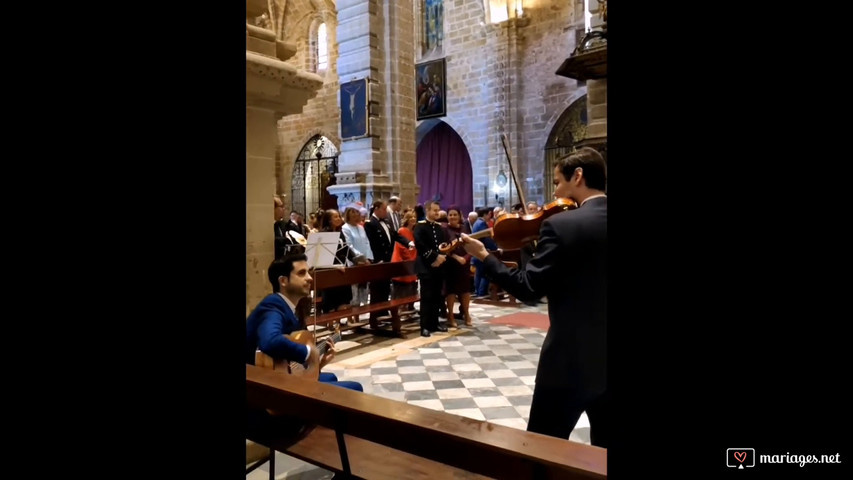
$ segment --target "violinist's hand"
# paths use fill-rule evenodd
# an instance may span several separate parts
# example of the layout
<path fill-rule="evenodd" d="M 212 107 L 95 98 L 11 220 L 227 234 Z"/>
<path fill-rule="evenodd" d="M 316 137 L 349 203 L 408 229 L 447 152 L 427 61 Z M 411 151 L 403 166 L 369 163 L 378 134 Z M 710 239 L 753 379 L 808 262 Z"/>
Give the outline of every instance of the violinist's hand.
<path fill-rule="evenodd" d="M 462 265 L 463 265 L 466 263 L 466 259 L 465 258 L 455 254 L 454 253 L 453 257 L 456 261 Z"/>
<path fill-rule="evenodd" d="M 462 242 L 463 246 L 467 253 L 481 260 L 485 259 L 485 258 L 489 253 L 483 243 L 476 239 L 471 238 L 466 234 L 463 233 L 460 238 Z"/>

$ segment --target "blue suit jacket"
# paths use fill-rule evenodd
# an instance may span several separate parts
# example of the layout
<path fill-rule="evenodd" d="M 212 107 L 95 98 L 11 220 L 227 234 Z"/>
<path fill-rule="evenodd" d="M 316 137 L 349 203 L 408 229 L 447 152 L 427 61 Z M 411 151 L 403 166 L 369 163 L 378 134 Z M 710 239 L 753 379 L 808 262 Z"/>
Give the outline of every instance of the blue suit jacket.
<path fill-rule="evenodd" d="M 258 348 L 264 353 L 277 360 L 282 359 L 304 363 L 308 350 L 307 346 L 291 341 L 283 336 L 299 329 L 300 323 L 283 298 L 276 292 L 265 297 L 250 314 L 247 319 L 246 332 L 246 363 L 255 365 L 255 353 Z"/>
<path fill-rule="evenodd" d="M 497 245 L 491 237 L 485 237 L 480 240 L 489 251 L 493 251 L 498 249 Z M 473 228 L 472 233 L 476 233 L 483 230 L 486 230 L 488 227 L 487 223 L 481 218 L 475 222 Z M 476 265 L 482 262 L 474 257 L 472 260 L 472 264 Z"/>

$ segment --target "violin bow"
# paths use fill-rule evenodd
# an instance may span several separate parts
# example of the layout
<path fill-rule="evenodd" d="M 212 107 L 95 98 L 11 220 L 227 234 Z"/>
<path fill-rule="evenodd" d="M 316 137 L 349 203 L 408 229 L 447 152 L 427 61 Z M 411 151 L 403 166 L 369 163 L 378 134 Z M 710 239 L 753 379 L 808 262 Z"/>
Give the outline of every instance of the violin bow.
<path fill-rule="evenodd" d="M 514 173 L 513 164 L 513 159 L 509 145 L 508 139 L 505 133 L 501 133 L 500 137 L 502 142 L 503 148 L 509 164 L 510 172 L 517 190 L 522 207 L 522 209 L 525 215 L 529 214 L 526 201 L 524 195 L 517 178 Z M 535 239 L 532 243 L 533 243 L 534 248 L 538 245 Z"/>

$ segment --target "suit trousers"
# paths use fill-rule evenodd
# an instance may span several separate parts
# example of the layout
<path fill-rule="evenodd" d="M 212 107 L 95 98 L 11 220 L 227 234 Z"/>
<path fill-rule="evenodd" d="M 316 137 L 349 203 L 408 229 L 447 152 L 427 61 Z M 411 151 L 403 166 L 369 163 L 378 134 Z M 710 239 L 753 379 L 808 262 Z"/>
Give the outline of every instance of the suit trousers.
<path fill-rule="evenodd" d="M 370 304 L 375 304 L 388 301 L 391 293 L 391 279 L 385 280 L 374 280 L 369 283 L 370 295 Z M 387 309 L 383 311 L 378 311 L 370 312 L 371 326 L 378 317 L 391 314 Z"/>
<path fill-rule="evenodd" d="M 537 384 L 534 391 L 527 430 L 533 432 L 564 439 L 568 439 L 582 413 L 586 411 L 590 425 L 590 444 L 607 449 L 610 411 L 607 391 L 599 395 L 589 395 L 571 388 L 553 387 L 548 387 Z"/>
<path fill-rule="evenodd" d="M 444 299 L 441 294 L 442 292 L 443 281 L 441 277 L 433 276 L 419 276 L 420 284 L 420 324 L 421 328 L 431 331 L 437 330 L 439 323 L 438 319 L 440 306 L 444 304 Z"/>

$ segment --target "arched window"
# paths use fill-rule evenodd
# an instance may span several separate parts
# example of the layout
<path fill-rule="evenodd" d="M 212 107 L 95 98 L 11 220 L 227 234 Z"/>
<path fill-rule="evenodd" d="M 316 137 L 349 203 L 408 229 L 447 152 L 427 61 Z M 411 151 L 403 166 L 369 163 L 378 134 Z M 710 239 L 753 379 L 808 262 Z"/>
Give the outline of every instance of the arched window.
<path fill-rule="evenodd" d="M 317 71 L 325 71 L 328 66 L 328 49 L 327 32 L 325 23 L 321 23 L 317 30 Z"/>

